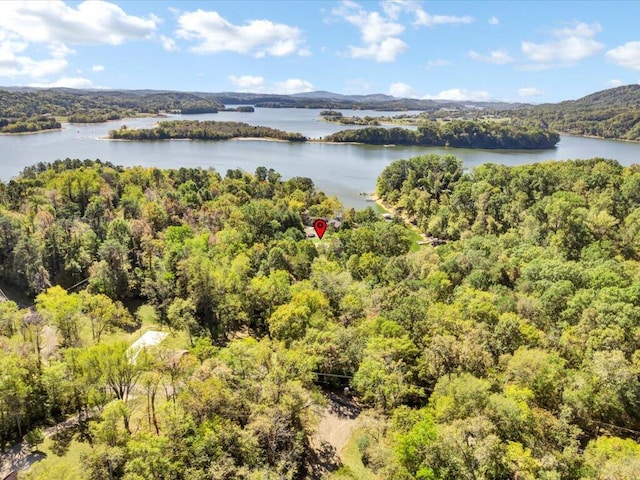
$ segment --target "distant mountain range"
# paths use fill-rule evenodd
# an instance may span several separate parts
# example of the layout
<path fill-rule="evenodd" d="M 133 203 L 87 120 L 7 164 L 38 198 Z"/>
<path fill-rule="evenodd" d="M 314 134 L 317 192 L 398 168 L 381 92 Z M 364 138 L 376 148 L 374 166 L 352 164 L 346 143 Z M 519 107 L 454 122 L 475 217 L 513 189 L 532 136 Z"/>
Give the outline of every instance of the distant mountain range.
<path fill-rule="evenodd" d="M 448 100 L 426 100 L 394 97 L 386 94 L 352 95 L 346 95 L 325 91 L 319 91 L 300 93 L 288 95 L 257 93 L 229 92 L 181 92 L 166 90 L 79 89 L 61 88 L 44 89 L 31 87 L 11 87 L 0 87 L 1 90 L 17 93 L 48 92 L 79 96 L 119 97 L 172 95 L 177 97 L 181 95 L 199 97 L 203 99 L 216 101 L 223 104 L 235 105 L 251 103 L 258 106 L 312 108 L 345 108 L 399 111 L 408 110 L 431 110 L 439 108 L 475 108 L 508 110 L 530 105 L 525 103 L 456 101 Z"/>
<path fill-rule="evenodd" d="M 279 94 L 232 92 L 182 92 L 171 90 L 160 90 L 144 89 L 136 90 L 114 89 L 88 89 L 54 88 L 48 89 L 18 86 L 5 86 L 0 89 L 11 92 L 39 92 L 46 91 L 83 96 L 110 96 L 115 97 L 136 95 L 141 96 L 162 95 L 198 97 L 208 99 L 214 99 L 223 104 L 256 103 L 272 103 L 291 104 L 291 106 L 303 106 L 300 104 L 320 103 L 329 108 L 332 104 L 358 106 L 362 104 L 403 105 L 408 109 L 431 109 L 435 107 L 502 109 L 527 108 L 539 109 L 558 108 L 609 108 L 618 106 L 640 108 L 640 85 L 634 84 L 599 91 L 578 99 L 537 105 L 515 102 L 491 101 L 482 102 L 447 100 L 428 100 L 396 97 L 386 94 L 348 95 L 324 91 L 305 92 L 287 95 Z"/>

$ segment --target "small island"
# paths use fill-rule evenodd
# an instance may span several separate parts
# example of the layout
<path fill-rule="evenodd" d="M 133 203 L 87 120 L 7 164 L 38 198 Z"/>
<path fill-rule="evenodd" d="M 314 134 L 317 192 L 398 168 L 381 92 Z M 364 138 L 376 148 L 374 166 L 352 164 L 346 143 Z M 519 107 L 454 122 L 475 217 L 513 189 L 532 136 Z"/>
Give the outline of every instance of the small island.
<path fill-rule="evenodd" d="M 109 138 L 120 140 L 154 140 L 177 139 L 206 140 L 227 140 L 237 138 L 251 138 L 272 139 L 295 142 L 302 142 L 308 140 L 303 135 L 262 126 L 254 126 L 240 122 L 194 121 L 161 121 L 155 127 L 143 129 L 130 129 L 124 126 L 117 130 L 110 131 Z"/>
<path fill-rule="evenodd" d="M 363 117 L 353 116 L 345 116 L 339 111 L 326 110 L 320 112 L 320 116 L 323 120 L 327 122 L 348 125 L 375 126 L 379 126 L 380 124 L 379 118 L 367 116 Z"/>
<path fill-rule="evenodd" d="M 220 111 L 225 112 L 230 112 L 247 113 L 251 113 L 255 112 L 255 110 L 253 106 L 239 106 L 237 107 L 226 107 L 220 110 Z"/>
<path fill-rule="evenodd" d="M 54 117 L 45 115 L 40 116 L 23 117 L 13 118 L 0 118 L 0 133 L 12 134 L 21 133 L 32 133 L 49 130 L 61 129 L 61 123 L 57 121 Z"/>

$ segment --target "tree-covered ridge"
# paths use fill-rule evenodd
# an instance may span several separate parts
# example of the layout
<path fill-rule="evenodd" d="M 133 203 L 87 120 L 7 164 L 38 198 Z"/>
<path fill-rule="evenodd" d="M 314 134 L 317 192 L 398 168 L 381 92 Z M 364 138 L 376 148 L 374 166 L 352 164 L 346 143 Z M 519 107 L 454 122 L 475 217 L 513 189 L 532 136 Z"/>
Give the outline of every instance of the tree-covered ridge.
<path fill-rule="evenodd" d="M 12 133 L 17 133 L 7 129 L 18 123 L 36 123 L 37 119 L 43 115 L 49 115 L 55 117 L 67 117 L 70 122 L 85 123 L 95 123 L 143 114 L 157 114 L 164 111 L 180 111 L 184 114 L 213 113 L 224 107 L 214 99 L 201 97 L 193 94 L 175 92 L 161 93 L 157 92 L 145 93 L 114 91 L 88 91 L 61 89 L 52 89 L 26 92 L 11 92 L 0 90 L 0 123 L 5 122 L 8 126 L 2 130 Z M 41 122 L 38 124 L 38 130 L 57 128 Z"/>
<path fill-rule="evenodd" d="M 561 132 L 577 135 L 585 135 L 626 140 L 640 141 L 640 84 L 623 86 L 595 93 L 574 101 L 567 101 L 554 104 L 547 104 L 504 112 L 504 115 L 510 117 L 536 119 Z"/>
<path fill-rule="evenodd" d="M 553 148 L 560 139 L 558 134 L 549 130 L 532 126 L 517 126 L 504 123 L 460 120 L 440 124 L 430 121 L 422 123 L 416 131 L 396 127 L 392 128 L 370 127 L 359 129 L 340 131 L 325 137 L 324 141 L 341 142 L 354 142 L 375 145 L 381 145 L 390 144 L 408 146 L 445 146 L 463 148 L 503 149 L 546 149 Z"/>
<path fill-rule="evenodd" d="M 159 122 L 157 126 L 145 129 L 130 129 L 125 126 L 117 130 L 110 131 L 109 135 L 110 139 L 143 140 L 183 139 L 204 140 L 226 140 L 234 138 L 267 138 L 299 142 L 307 140 L 304 136 L 298 133 L 287 132 L 269 127 L 255 126 L 240 122 L 195 121 L 178 120 Z"/>
<path fill-rule="evenodd" d="M 433 207 L 420 224 L 460 221 L 445 245 L 412 251 L 403 224 L 383 221 L 371 210 L 344 212 L 340 231 L 328 231 L 321 242 L 304 238 L 303 218 L 333 217 L 341 208 L 337 200 L 316 192 L 309 178 L 282 179 L 275 171 L 259 167 L 253 175 L 233 169 L 222 175 L 198 169 L 121 168 L 99 162 L 70 160 L 36 165 L 0 188 L 0 262 L 2 279 L 38 293 L 33 311 L 10 302 L 0 303 L 0 442 L 7 443 L 31 429 L 78 412 L 95 414 L 73 439 L 84 450 L 77 469 L 50 470 L 47 459 L 25 478 L 156 480 L 304 478 L 315 459 L 310 445 L 319 406 L 318 373 L 352 376 L 352 390 L 365 407 L 354 439 L 367 470 L 381 479 L 474 479 L 478 480 L 639 478 L 640 474 L 640 360 L 640 244 L 635 237 L 640 198 L 635 195 L 638 169 L 603 160 L 555 162 L 523 167 L 483 166 L 464 174 L 458 158 L 434 155 L 393 163 L 380 177 L 378 189 L 388 202 Z M 160 324 L 180 346 L 160 345 L 130 363 L 120 336 L 141 321 Z M 43 347 L 43 333 L 54 328 L 60 344 L 56 352 Z M 146 304 L 133 316 L 119 303 L 132 297 Z M 68 288 L 88 276 L 88 288 L 82 292 L 65 291 L 54 283 Z M 345 467 L 336 478 L 358 478 Z"/>

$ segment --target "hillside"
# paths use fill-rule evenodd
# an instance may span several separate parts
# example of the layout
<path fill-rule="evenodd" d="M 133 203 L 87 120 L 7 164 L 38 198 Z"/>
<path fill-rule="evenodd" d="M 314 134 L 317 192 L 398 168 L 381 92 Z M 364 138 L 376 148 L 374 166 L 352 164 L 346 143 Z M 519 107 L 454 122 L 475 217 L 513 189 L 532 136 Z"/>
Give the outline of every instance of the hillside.
<path fill-rule="evenodd" d="M 215 113 L 224 106 L 212 98 L 204 98 L 195 94 L 180 92 L 153 92 L 59 89 L 31 89 L 19 91 L 0 90 L 0 131 L 12 133 L 60 128 L 60 123 L 41 117 L 47 116 L 78 123 L 97 123 L 131 116 L 155 114 L 168 110 L 180 110 L 183 114 L 206 113 Z"/>
<path fill-rule="evenodd" d="M 566 101 L 555 104 L 545 104 L 502 113 L 505 116 L 523 118 L 534 118 L 543 122 L 553 129 L 568 134 L 594 136 L 605 138 L 640 141 L 640 85 L 626 85 L 619 87 L 597 92 L 573 101 Z"/>
<path fill-rule="evenodd" d="M 631 85 L 626 85 L 593 93 L 574 101 L 561 102 L 559 105 L 572 104 L 584 108 L 607 108 L 619 106 L 624 107 L 640 108 L 640 84 L 633 84 Z"/>

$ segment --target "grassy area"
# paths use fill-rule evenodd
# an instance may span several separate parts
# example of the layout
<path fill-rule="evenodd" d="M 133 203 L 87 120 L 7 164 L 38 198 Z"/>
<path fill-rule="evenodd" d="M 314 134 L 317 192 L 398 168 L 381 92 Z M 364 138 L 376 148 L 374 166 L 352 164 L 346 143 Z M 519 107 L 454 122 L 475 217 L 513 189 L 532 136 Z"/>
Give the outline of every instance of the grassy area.
<path fill-rule="evenodd" d="M 62 455 L 56 454 L 55 441 L 51 438 L 46 438 L 38 450 L 45 455 L 44 459 L 34 464 L 28 477 L 23 476 L 19 478 L 54 478 L 58 480 L 86 480 L 81 470 L 81 455 L 92 449 L 88 443 L 78 441 L 78 437 L 75 433 L 73 438 L 68 444 L 68 448 L 64 449 Z M 130 345 L 146 332 L 152 330 L 169 332 L 169 336 L 162 342 L 163 346 L 170 349 L 179 350 L 188 348 L 189 344 L 186 332 L 170 332 L 167 328 L 158 324 L 150 313 L 150 307 L 145 305 L 140 316 L 142 323 L 139 329 L 132 332 L 127 332 L 119 329 L 112 333 L 103 336 L 102 343 L 108 344 L 123 341 Z M 142 388 L 139 383 L 128 405 L 132 412 L 130 422 L 132 431 L 144 430 L 148 427 L 146 398 Z M 159 411 L 167 401 L 161 386 L 156 399 L 156 407 Z M 83 341 L 88 345 L 93 344 L 88 329 L 83 329 Z"/>
<path fill-rule="evenodd" d="M 411 242 L 411 251 L 414 252 L 419 250 L 421 246 L 416 242 L 423 241 L 422 235 L 417 227 L 407 222 L 405 222 Z M 384 207 L 380 202 L 376 201 L 373 205 L 373 208 L 376 213 L 381 214 L 389 213 L 394 214 L 394 212 Z"/>
<path fill-rule="evenodd" d="M 342 467 L 328 477 L 328 480 L 345 480 L 349 479 L 366 480 L 377 480 L 378 476 L 372 471 L 365 466 L 362 462 L 361 457 L 359 452 L 355 435 L 352 434 L 347 444 L 341 454 L 341 458 L 343 465 Z"/>
<path fill-rule="evenodd" d="M 89 452 L 91 448 L 88 443 L 78 441 L 74 438 L 69 444 L 64 455 L 60 456 L 55 453 L 54 440 L 48 437 L 43 444 L 39 446 L 38 450 L 46 455 L 46 458 L 34 464 L 31 469 L 31 473 L 34 478 L 54 478 L 58 480 L 84 480 L 86 477 L 82 474 L 80 458 L 84 453 Z M 22 474 L 19 478 L 26 478 Z"/>

